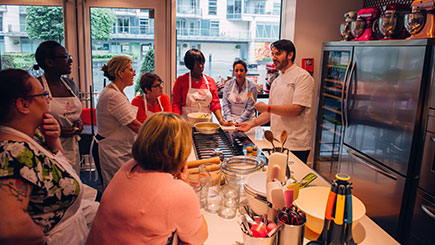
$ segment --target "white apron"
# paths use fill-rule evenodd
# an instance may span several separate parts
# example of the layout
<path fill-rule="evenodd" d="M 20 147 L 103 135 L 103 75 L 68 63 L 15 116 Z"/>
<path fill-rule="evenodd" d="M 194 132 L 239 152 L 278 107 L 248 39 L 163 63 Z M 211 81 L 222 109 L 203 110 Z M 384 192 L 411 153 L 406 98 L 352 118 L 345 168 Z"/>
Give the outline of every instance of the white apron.
<path fill-rule="evenodd" d="M 80 184 L 80 191 L 78 197 L 70 207 L 66 211 L 63 217 L 55 227 L 46 235 L 47 244 L 51 245 L 78 244 L 85 244 L 89 230 L 83 209 L 84 207 L 81 205 L 83 196 L 86 189 L 81 182 L 79 177 L 72 168 L 68 161 L 62 153 L 59 153 L 55 155 L 51 152 L 43 147 L 30 137 L 27 135 L 15 129 L 4 126 L 0 126 L 1 131 L 23 138 L 30 144 L 42 152 L 49 157 L 56 160 L 54 162 L 59 168 L 64 170 L 74 177 L 74 179 Z M 98 205 L 95 201 L 94 203 L 93 214 L 90 214 L 92 220 L 96 213 Z M 93 196 L 95 200 L 96 190 Z M 89 196 L 87 192 L 85 195 Z"/>
<path fill-rule="evenodd" d="M 80 119 L 82 108 L 81 102 L 68 85 L 62 77 L 61 80 L 64 86 L 70 91 L 73 96 L 71 97 L 52 97 L 51 92 L 44 73 L 41 78 L 44 88 L 48 91 L 50 96 L 52 99 L 49 106 L 50 110 L 50 113 L 54 116 L 61 126 L 66 127 L 72 127 L 75 122 Z M 81 138 L 77 135 L 70 137 L 60 137 L 61 142 L 64 150 L 64 154 L 67 159 L 69 159 L 71 164 L 76 172 L 76 173 L 80 173 L 80 162 L 79 147 L 78 142 Z"/>
<path fill-rule="evenodd" d="M 191 87 L 192 83 L 191 74 L 189 71 L 189 88 L 186 99 L 186 105 L 182 107 L 182 111 L 181 114 L 182 118 L 188 120 L 187 115 L 188 114 L 194 112 L 212 113 L 209 107 L 209 105 L 212 100 L 212 95 L 210 91 L 208 80 L 203 76 L 202 79 L 205 79 L 207 87 L 207 89 L 195 89 Z"/>
<path fill-rule="evenodd" d="M 244 110 L 245 109 L 249 99 L 248 94 L 249 88 L 249 84 L 248 80 L 245 80 L 246 88 L 245 92 L 240 93 L 239 95 L 238 90 L 236 87 L 237 82 L 234 78 L 234 83 L 229 96 L 228 100 L 231 104 L 231 118 L 235 121 L 241 116 Z M 254 113 L 252 113 L 250 117 L 250 118 L 254 118 Z"/>
<path fill-rule="evenodd" d="M 147 105 L 147 101 L 146 96 L 145 94 L 141 94 L 143 95 L 141 96 L 144 101 L 145 107 L 145 113 L 147 117 L 147 119 L 151 117 L 151 116 L 155 114 L 155 112 L 148 111 Z M 161 111 L 165 111 L 164 110 L 160 101 L 160 95 L 157 99 L 157 101 L 159 105 Z"/>
<path fill-rule="evenodd" d="M 133 157 L 132 152 L 132 146 L 136 137 L 138 135 L 127 126 L 121 126 L 108 135 L 101 135 L 105 139 L 97 140 L 94 136 L 94 140 L 98 143 L 99 159 L 102 177 L 103 189 L 105 189 L 115 174 L 123 164 L 129 160 Z M 136 116 L 138 107 L 130 105 Z M 116 85 L 112 85 L 113 88 L 120 93 L 121 92 Z"/>

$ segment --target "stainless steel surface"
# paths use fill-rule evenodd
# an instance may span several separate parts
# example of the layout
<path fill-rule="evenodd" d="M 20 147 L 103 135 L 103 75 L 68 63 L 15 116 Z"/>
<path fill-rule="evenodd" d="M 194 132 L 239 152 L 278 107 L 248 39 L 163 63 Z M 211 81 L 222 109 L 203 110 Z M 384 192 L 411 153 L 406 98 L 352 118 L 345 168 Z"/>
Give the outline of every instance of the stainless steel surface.
<path fill-rule="evenodd" d="M 396 234 L 399 223 L 399 217 L 404 193 L 404 188 L 406 180 L 405 178 L 390 171 L 376 162 L 369 159 L 363 159 L 356 157 L 362 154 L 344 145 L 341 156 L 340 163 L 339 172 L 347 174 L 351 176 L 350 180 L 353 184 L 352 194 L 357 197 L 365 204 L 367 211 L 367 215 L 371 218 L 386 231 L 391 234 Z"/>
<path fill-rule="evenodd" d="M 428 119 L 427 131 L 435 133 L 435 109 L 431 109 L 433 110 L 430 110 L 429 114 Z"/>
<path fill-rule="evenodd" d="M 348 79 L 348 84 L 353 85 L 348 87 L 347 99 L 348 103 L 346 117 L 349 126 L 345 130 L 344 143 L 406 176 L 409 163 L 414 130 L 416 123 L 423 67 L 425 52 L 425 46 L 403 47 L 398 46 L 394 47 L 387 46 L 381 47 L 362 47 L 356 46 L 354 50 L 354 62 L 356 62 L 356 69 L 353 76 Z"/>
<path fill-rule="evenodd" d="M 411 235 L 408 244 L 432 244 L 435 240 L 435 234 L 434 230 L 435 224 L 435 197 L 430 195 L 422 190 L 417 188 L 417 196 L 416 201 L 414 207 L 414 213 L 412 221 L 411 230 Z"/>
<path fill-rule="evenodd" d="M 424 145 L 423 157 L 420 176 L 419 187 L 423 189 L 430 194 L 435 196 L 435 144 L 434 140 L 435 138 L 435 133 L 426 132 L 426 137 Z"/>
<path fill-rule="evenodd" d="M 352 86 L 353 79 L 352 78 L 355 70 L 356 64 L 356 63 L 357 62 L 353 61 L 352 67 L 350 71 L 349 79 L 347 80 L 345 80 L 345 99 L 346 100 L 341 102 L 344 104 L 345 108 L 343 112 L 344 117 L 344 124 L 346 128 L 349 127 L 349 120 L 348 116 L 349 108 L 349 98 L 351 98 L 351 97 L 349 93 Z"/>

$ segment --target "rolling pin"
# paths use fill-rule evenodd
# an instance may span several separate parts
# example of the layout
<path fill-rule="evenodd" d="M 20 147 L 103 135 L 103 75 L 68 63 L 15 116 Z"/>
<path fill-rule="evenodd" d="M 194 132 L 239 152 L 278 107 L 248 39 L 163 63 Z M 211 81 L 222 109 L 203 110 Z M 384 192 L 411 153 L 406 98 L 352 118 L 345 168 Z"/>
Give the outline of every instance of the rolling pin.
<path fill-rule="evenodd" d="M 219 170 L 218 170 L 216 171 L 209 172 L 210 174 L 210 183 L 211 185 L 215 185 L 219 183 L 219 180 L 222 185 L 224 180 L 223 178 L 223 174 L 221 178 L 221 175 Z M 190 174 L 190 177 L 195 178 L 199 178 L 198 174 Z"/>
<path fill-rule="evenodd" d="M 202 164 L 208 165 L 211 164 L 220 164 L 220 158 L 218 157 L 212 157 L 212 158 L 197 160 L 188 162 L 188 168 L 193 168 L 197 167 Z"/>
<path fill-rule="evenodd" d="M 211 165 L 206 165 L 206 171 L 211 172 L 215 171 L 220 170 L 220 164 L 209 164 Z M 199 172 L 199 168 L 197 167 L 193 168 L 189 168 L 188 170 L 190 175 L 191 174 L 198 174 Z"/>

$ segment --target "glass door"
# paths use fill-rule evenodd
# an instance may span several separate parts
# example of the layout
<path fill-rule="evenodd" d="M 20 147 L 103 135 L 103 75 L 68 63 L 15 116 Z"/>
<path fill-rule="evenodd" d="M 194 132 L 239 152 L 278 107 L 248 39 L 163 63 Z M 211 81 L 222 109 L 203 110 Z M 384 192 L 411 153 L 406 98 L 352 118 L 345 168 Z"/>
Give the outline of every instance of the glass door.
<path fill-rule="evenodd" d="M 325 179 L 329 181 L 333 179 L 337 170 L 337 164 L 339 156 L 342 133 L 342 98 L 344 85 L 351 58 L 351 49 L 346 49 L 342 50 L 336 49 L 332 50 L 324 49 L 323 58 L 322 77 L 320 91 L 319 103 L 317 116 L 315 149 L 314 162 L 314 167 Z"/>

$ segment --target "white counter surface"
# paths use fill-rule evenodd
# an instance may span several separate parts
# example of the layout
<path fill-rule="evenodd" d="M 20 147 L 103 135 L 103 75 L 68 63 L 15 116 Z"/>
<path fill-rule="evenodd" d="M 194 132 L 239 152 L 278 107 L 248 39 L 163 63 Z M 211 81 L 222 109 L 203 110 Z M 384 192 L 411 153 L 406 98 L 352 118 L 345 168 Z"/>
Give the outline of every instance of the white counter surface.
<path fill-rule="evenodd" d="M 204 210 L 201 210 L 207 222 L 208 226 L 209 236 L 205 244 L 212 245 L 220 245 L 243 244 L 243 236 L 239 226 L 234 218 L 232 219 L 226 219 L 222 218 L 216 214 L 211 214 Z M 400 244 L 388 234 L 368 217 L 364 216 L 359 223 L 354 229 L 353 233 L 355 242 L 362 245 L 381 244 Z M 292 176 L 296 179 L 301 179 L 307 174 L 315 171 L 302 162 L 297 157 L 290 153 L 289 158 L 289 164 Z M 252 129 L 246 133 L 253 142 L 257 145 L 258 149 L 266 148 L 270 148 L 270 143 L 262 138 L 263 133 L 263 129 L 259 127 Z M 316 173 L 319 177 L 312 182 L 309 186 L 329 186 L 328 182 L 322 178 Z M 306 228 L 305 235 L 304 244 L 312 240 L 316 239 L 317 235 Z M 197 160 L 193 148 L 188 160 Z"/>

